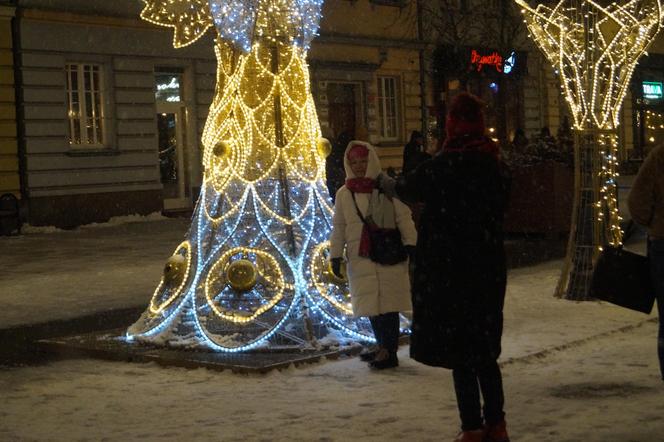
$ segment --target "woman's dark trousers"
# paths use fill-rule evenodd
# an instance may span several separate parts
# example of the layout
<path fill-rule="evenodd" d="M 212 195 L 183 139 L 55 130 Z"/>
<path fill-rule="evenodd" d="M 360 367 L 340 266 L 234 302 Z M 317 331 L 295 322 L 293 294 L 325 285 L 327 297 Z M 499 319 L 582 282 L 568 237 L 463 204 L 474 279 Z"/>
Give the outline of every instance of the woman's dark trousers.
<path fill-rule="evenodd" d="M 651 274 L 655 288 L 659 317 L 658 352 L 660 367 L 662 378 L 664 381 L 664 240 L 655 240 L 651 239 L 649 242 L 648 253 L 650 261 L 651 270 Z"/>
<path fill-rule="evenodd" d="M 384 348 L 391 353 L 396 353 L 398 348 L 399 328 L 399 313 L 397 312 L 388 313 L 375 316 L 369 318 L 373 329 L 375 337 L 379 346 Z"/>
<path fill-rule="evenodd" d="M 484 419 L 487 425 L 495 425 L 501 423 L 504 419 L 504 397 L 501 371 L 496 361 L 478 368 L 454 368 L 453 373 L 454 384 L 463 431 L 470 431 L 482 428 L 483 424 L 480 399 L 480 390 L 484 401 Z"/>

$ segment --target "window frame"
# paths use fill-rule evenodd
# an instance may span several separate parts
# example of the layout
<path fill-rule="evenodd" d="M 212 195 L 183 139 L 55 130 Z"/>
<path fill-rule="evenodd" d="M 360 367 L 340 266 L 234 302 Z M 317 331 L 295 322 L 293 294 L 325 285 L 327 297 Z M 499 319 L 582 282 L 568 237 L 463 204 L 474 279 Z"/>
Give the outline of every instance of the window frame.
<path fill-rule="evenodd" d="M 82 151 L 103 149 L 109 146 L 108 119 L 109 110 L 107 102 L 106 71 L 104 63 L 93 61 L 70 60 L 65 62 L 66 87 L 66 109 L 68 132 L 68 145 L 72 151 Z M 83 142 L 83 132 L 87 127 L 87 120 L 92 120 L 93 124 L 99 123 L 99 127 L 94 127 L 92 143 Z M 74 91 L 78 96 L 78 117 L 72 117 Z M 80 142 L 74 142 L 75 124 L 79 125 Z M 86 92 L 85 75 L 90 75 L 91 90 Z M 73 66 L 77 76 L 75 90 L 72 81 Z M 92 95 L 92 109 L 89 114 L 88 94 Z M 97 80 L 95 84 L 93 72 L 96 67 Z M 86 67 L 90 67 L 90 72 L 86 71 Z M 88 139 L 87 130 L 84 138 Z M 95 100 L 95 95 L 99 97 Z"/>
<path fill-rule="evenodd" d="M 378 119 L 380 126 L 379 135 L 380 140 L 384 142 L 400 142 L 402 129 L 401 126 L 401 99 L 400 95 L 401 87 L 400 77 L 395 75 L 378 75 L 377 78 L 377 97 Z M 390 136 L 385 132 L 389 125 L 387 124 L 389 119 L 393 119 L 395 132 L 394 136 Z M 387 81 L 393 82 L 393 89 L 394 93 L 392 98 L 387 96 L 385 86 Z M 388 113 L 388 99 L 393 101 L 394 116 L 389 116 Z"/>

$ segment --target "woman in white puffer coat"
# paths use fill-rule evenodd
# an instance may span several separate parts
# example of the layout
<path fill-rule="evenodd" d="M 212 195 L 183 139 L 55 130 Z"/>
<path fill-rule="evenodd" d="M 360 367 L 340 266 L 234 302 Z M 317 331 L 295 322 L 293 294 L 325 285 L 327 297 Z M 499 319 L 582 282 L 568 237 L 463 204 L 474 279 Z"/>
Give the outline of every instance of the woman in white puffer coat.
<path fill-rule="evenodd" d="M 417 235 L 409 207 L 397 200 L 390 200 L 376 188 L 376 180 L 381 172 L 380 160 L 371 144 L 351 140 L 344 154 L 344 163 L 346 174 L 346 184 L 340 188 L 336 195 L 331 240 L 330 255 L 333 272 L 338 275 L 345 246 L 353 312 L 356 317 L 369 316 L 378 345 L 378 350 L 367 355 L 364 359 L 370 362 L 370 367 L 378 369 L 398 367 L 397 351 L 399 330 L 399 312 L 412 310 L 407 261 L 394 265 L 377 264 L 368 258 L 368 232 L 357 212 L 358 208 L 365 219 L 369 218 L 380 228 L 398 228 L 403 242 L 409 252 L 413 250 L 417 239 Z"/>

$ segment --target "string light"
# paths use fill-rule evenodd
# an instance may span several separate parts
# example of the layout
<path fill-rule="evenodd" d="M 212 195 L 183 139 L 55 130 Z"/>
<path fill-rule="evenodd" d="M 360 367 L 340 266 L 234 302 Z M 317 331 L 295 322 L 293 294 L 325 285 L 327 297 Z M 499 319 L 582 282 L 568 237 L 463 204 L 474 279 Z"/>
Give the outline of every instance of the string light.
<path fill-rule="evenodd" d="M 638 61 L 662 26 L 662 4 L 660 0 L 632 0 L 619 3 L 588 0 L 559 0 L 552 6 L 540 4 L 533 8 L 524 0 L 514 0 L 521 6 L 530 35 L 552 65 L 560 79 L 562 92 L 571 112 L 577 134 L 576 188 L 574 220 L 570 236 L 568 255 L 557 290 L 558 294 L 573 299 L 588 299 L 594 260 L 605 245 L 621 246 L 623 233 L 620 227 L 617 192 L 619 136 L 617 131 L 620 121 L 620 111 Z"/>
<path fill-rule="evenodd" d="M 200 39 L 213 24 L 209 11 L 208 0 L 143 0 L 145 6 L 141 14 L 141 18 L 149 22 L 161 26 L 170 27 L 174 28 L 173 45 L 176 49 L 187 46 Z"/>
<path fill-rule="evenodd" d="M 161 313 L 172 304 L 174 300 L 178 298 L 186 285 L 191 267 L 191 244 L 187 241 L 185 241 L 179 245 L 173 255 L 174 256 L 182 256 L 183 254 L 186 261 L 186 267 L 179 286 L 173 290 L 167 286 L 163 277 L 157 287 L 151 299 L 149 308 L 152 315 L 157 315 Z M 164 290 L 168 296 L 164 301 L 159 302 L 159 298 L 164 296 Z"/>
<path fill-rule="evenodd" d="M 618 152 L 619 139 L 617 134 L 612 132 L 600 134 L 598 141 L 602 163 L 598 174 L 600 185 L 599 199 L 596 203 L 597 221 L 602 225 L 606 225 L 607 235 L 606 242 L 610 245 L 616 247 L 622 245 L 622 237 L 623 233 L 620 227 L 620 222 L 622 218 L 619 213 L 617 194 L 618 162 L 617 156 Z"/>
<path fill-rule="evenodd" d="M 329 260 L 328 259 L 330 243 L 328 241 L 321 244 L 315 249 L 310 269 L 311 279 L 314 285 L 322 297 L 327 300 L 338 309 L 348 315 L 353 315 L 352 306 L 350 303 L 350 293 L 346 290 L 339 290 L 339 285 L 333 282 L 328 273 Z"/>
<path fill-rule="evenodd" d="M 212 17 L 221 37 L 226 40 L 230 41 L 241 50 L 249 52 L 253 46 L 254 42 L 260 40 L 273 43 L 286 41 L 308 50 L 311 41 L 317 34 L 320 19 L 323 0 L 273 0 L 269 1 L 251 0 L 210 0 L 209 4 Z"/>
<path fill-rule="evenodd" d="M 269 254 L 257 249 L 241 248 L 235 248 L 224 253 L 218 261 L 212 266 L 205 284 L 205 293 L 208 304 L 219 317 L 238 324 L 245 324 L 254 320 L 260 315 L 274 307 L 283 297 L 285 284 L 282 272 L 277 261 Z M 260 287 L 253 289 L 263 291 L 255 297 L 261 305 L 254 310 L 249 312 L 241 310 L 231 311 L 220 306 L 218 301 L 212 297 L 220 297 L 220 290 L 213 287 L 219 284 L 220 279 L 225 291 L 231 291 L 227 275 L 223 268 L 228 266 L 231 262 L 230 258 L 238 254 L 243 256 L 254 255 L 258 263 L 257 270 L 263 282 Z M 259 302 L 269 296 L 269 302 Z"/>
<path fill-rule="evenodd" d="M 163 280 L 158 286 L 149 308 L 127 332 L 127 340 L 164 344 L 202 346 L 216 351 L 237 352 L 271 344 L 273 338 L 309 347 L 330 327 L 353 339 L 374 342 L 368 319 L 353 319 L 347 283 L 331 280 L 323 268 L 327 261 L 332 210 L 325 184 L 325 155 L 329 153 L 329 143 L 322 138 L 310 85 L 307 50 L 318 29 L 323 0 L 144 0 L 143 18 L 159 25 L 175 28 L 174 46 L 180 47 L 199 39 L 212 24 L 216 30 L 215 51 L 218 63 L 216 92 L 202 136 L 204 179 L 188 239 L 175 253 L 187 258 L 187 275 L 176 291 L 165 290 Z"/>
<path fill-rule="evenodd" d="M 312 183 L 322 179 L 325 169 L 324 159 L 318 151 L 317 143 L 321 135 L 313 98 L 310 92 L 308 68 L 306 62 L 306 52 L 294 46 L 281 45 L 276 55 L 284 66 L 276 73 L 267 64 L 274 56 L 274 48 L 257 44 L 247 56 L 240 56 L 235 69 L 229 74 L 225 61 L 228 57 L 226 52 L 234 50 L 222 41 L 218 41 L 216 52 L 220 68 L 217 75 L 218 84 L 225 85 L 220 95 L 212 104 L 202 138 L 205 149 L 203 159 L 206 169 L 206 177 L 214 182 L 216 191 L 223 192 L 225 186 L 233 177 L 248 185 L 264 181 L 275 174 L 278 167 L 286 167 L 285 172 Z M 274 104 L 275 96 L 286 101 L 283 130 L 285 144 L 275 149 L 275 109 Z M 229 151 L 222 159 L 213 154 L 215 147 L 222 142 L 228 145 Z M 306 85 L 306 87 L 293 87 L 293 85 Z M 238 118 L 227 118 L 235 114 Z"/>
<path fill-rule="evenodd" d="M 662 5 L 660 0 L 632 0 L 627 2 L 606 4 L 590 0 L 560 0 L 552 7 L 541 4 L 532 9 L 525 0 L 514 0 L 521 6 L 531 36 L 559 74 L 564 97 L 572 113 L 575 129 L 580 132 L 593 133 L 600 155 L 597 185 L 595 194 L 600 198 L 595 202 L 596 229 L 605 229 L 610 245 L 620 245 L 622 241 L 617 204 L 617 190 L 616 186 L 618 142 L 617 128 L 620 122 L 620 110 L 629 86 L 636 64 L 662 26 Z"/>
<path fill-rule="evenodd" d="M 645 111 L 646 117 L 646 121 L 645 125 L 647 129 L 652 130 L 659 130 L 664 129 L 664 115 L 653 111 Z M 653 143 L 654 139 L 652 136 L 650 141 Z"/>

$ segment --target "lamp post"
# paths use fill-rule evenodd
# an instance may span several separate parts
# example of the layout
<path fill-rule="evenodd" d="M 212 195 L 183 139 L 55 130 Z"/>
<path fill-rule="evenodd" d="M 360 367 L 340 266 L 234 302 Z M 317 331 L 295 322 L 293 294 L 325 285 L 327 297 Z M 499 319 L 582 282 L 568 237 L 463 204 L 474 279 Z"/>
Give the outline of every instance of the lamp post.
<path fill-rule="evenodd" d="M 530 35 L 559 74 L 562 92 L 572 114 L 576 134 L 575 163 L 575 200 L 566 261 L 556 294 L 567 299 L 580 300 L 588 299 L 594 261 L 604 246 L 622 246 L 622 241 L 616 184 L 618 161 L 617 157 L 619 140 L 617 129 L 620 123 L 620 111 L 637 63 L 663 25 L 662 0 L 634 0 L 622 2 L 583 0 L 561 0 L 551 6 L 540 4 L 533 8 L 524 0 L 515 0 L 521 7 Z"/>

